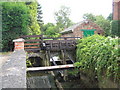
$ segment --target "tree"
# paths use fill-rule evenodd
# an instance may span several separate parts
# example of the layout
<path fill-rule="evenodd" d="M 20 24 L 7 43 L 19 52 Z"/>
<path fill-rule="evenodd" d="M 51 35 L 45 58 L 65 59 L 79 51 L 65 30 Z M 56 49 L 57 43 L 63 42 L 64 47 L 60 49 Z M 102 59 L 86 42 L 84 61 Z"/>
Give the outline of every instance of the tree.
<path fill-rule="evenodd" d="M 108 20 L 112 21 L 113 19 L 113 14 L 111 12 L 107 18 L 107 20 Z"/>
<path fill-rule="evenodd" d="M 40 32 L 40 27 L 37 20 L 37 9 L 38 5 L 36 0 L 33 2 L 26 2 L 26 4 L 29 9 L 30 20 L 29 31 L 30 31 L 30 35 L 40 35 L 41 31 Z"/>
<path fill-rule="evenodd" d="M 68 27 L 72 25 L 72 21 L 69 19 L 70 13 L 70 8 L 65 6 L 62 6 L 60 10 L 56 12 L 55 13 L 55 18 L 57 27 L 59 30 L 60 31 L 64 30 L 63 29 Z"/>
<path fill-rule="evenodd" d="M 38 2 L 37 13 L 37 20 L 39 25 L 41 26 L 43 24 L 42 15 L 43 14 L 41 8 L 42 8 L 40 4 Z"/>
<path fill-rule="evenodd" d="M 97 23 L 105 32 L 105 36 L 109 36 L 110 34 L 111 26 L 109 25 L 111 25 L 109 20 L 105 19 L 102 15 L 98 15 L 100 16 L 96 16 L 96 19 L 95 23 Z"/>
<path fill-rule="evenodd" d="M 20 2 L 5 2 L 3 3 L 2 4 L 2 49 L 3 51 L 7 51 L 12 50 L 13 46 L 12 40 L 17 38 L 21 36 L 22 35 L 26 35 L 30 32 L 28 31 L 29 19 L 29 12 L 28 14 L 29 9 L 28 8 L 24 3 Z"/>
<path fill-rule="evenodd" d="M 58 37 L 60 35 L 58 29 L 57 31 L 57 26 L 56 26 L 52 23 L 48 23 L 44 25 L 43 26 L 43 34 L 47 36 L 48 37 Z"/>
<path fill-rule="evenodd" d="M 96 19 L 95 15 L 94 15 L 91 13 L 87 13 L 83 15 L 83 18 L 86 20 L 96 21 Z"/>

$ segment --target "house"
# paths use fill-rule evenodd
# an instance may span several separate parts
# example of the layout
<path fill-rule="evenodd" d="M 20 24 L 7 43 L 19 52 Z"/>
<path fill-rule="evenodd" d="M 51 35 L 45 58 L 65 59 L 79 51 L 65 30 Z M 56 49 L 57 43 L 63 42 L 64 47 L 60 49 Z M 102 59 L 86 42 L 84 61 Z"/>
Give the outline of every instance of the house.
<path fill-rule="evenodd" d="M 83 21 L 78 23 L 73 25 L 74 26 L 71 26 L 65 29 L 65 30 L 59 33 L 63 34 L 60 36 L 65 37 L 82 37 L 80 38 L 90 36 L 96 34 L 103 35 L 104 33 L 103 29 L 101 28 L 95 23 L 89 20 L 85 20 Z"/>
<path fill-rule="evenodd" d="M 120 0 L 114 0 L 113 3 L 113 20 L 120 20 Z"/>

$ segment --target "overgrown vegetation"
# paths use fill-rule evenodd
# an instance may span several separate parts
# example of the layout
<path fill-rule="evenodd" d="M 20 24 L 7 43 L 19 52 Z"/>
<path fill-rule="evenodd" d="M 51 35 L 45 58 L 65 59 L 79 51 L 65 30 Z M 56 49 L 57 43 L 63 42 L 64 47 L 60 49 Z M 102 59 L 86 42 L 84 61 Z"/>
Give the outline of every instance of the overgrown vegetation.
<path fill-rule="evenodd" d="M 77 62 L 75 63 L 76 67 L 80 69 L 80 71 L 81 71 L 88 74 L 90 76 L 94 78 L 97 76 L 98 80 L 100 80 L 102 79 L 100 78 L 107 77 L 115 81 L 120 81 L 119 79 L 120 79 L 119 71 L 120 71 L 119 65 L 120 55 L 120 39 L 116 38 L 107 37 L 96 35 L 91 36 L 86 38 L 84 38 L 78 41 L 77 50 Z"/>
<path fill-rule="evenodd" d="M 111 32 L 112 36 L 119 36 L 120 38 L 120 30 L 119 32 L 120 28 L 120 19 L 119 21 L 115 20 L 113 20 L 112 23 L 112 27 Z"/>
<path fill-rule="evenodd" d="M 11 50 L 13 45 L 12 44 L 12 40 L 18 38 L 19 36 L 28 34 L 28 29 L 29 19 L 29 15 L 27 6 L 23 3 L 21 2 L 17 3 L 13 2 L 4 2 L 6 3 L 2 3 L 2 48 L 4 51 L 8 51 Z"/>
<path fill-rule="evenodd" d="M 37 18 L 38 11 L 37 10 L 38 4 L 36 0 L 33 2 L 4 2 L 0 3 L 1 6 L 2 4 L 2 45 L 1 47 L 2 51 L 11 51 L 13 48 L 13 44 L 12 40 L 18 38 L 23 35 L 39 35 L 41 33 L 39 24 L 38 23 L 37 19 L 41 20 L 40 15 L 41 14 L 43 13 L 39 13 L 39 17 Z"/>

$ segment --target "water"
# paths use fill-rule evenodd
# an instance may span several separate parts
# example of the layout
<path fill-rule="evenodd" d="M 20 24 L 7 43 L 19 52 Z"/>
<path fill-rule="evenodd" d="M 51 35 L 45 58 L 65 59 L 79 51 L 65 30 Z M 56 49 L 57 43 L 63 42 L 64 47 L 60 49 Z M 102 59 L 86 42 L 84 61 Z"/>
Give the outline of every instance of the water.
<path fill-rule="evenodd" d="M 54 78 L 51 74 L 45 73 L 41 72 L 43 73 L 39 72 L 30 72 L 32 73 L 28 73 L 27 82 L 27 88 L 48 88 L 46 89 L 50 88 L 48 89 L 56 88 L 55 81 L 54 83 Z"/>

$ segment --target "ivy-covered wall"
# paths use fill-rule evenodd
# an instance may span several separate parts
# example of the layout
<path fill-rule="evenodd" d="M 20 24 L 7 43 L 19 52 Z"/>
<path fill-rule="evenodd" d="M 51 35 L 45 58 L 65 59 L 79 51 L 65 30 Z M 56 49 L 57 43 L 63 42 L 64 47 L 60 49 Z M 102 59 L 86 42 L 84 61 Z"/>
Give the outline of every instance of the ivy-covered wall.
<path fill-rule="evenodd" d="M 115 20 L 113 20 L 112 23 L 112 27 L 111 32 L 112 36 L 119 36 L 120 38 L 120 19 L 119 21 Z"/>

